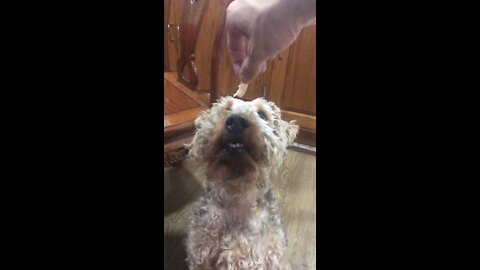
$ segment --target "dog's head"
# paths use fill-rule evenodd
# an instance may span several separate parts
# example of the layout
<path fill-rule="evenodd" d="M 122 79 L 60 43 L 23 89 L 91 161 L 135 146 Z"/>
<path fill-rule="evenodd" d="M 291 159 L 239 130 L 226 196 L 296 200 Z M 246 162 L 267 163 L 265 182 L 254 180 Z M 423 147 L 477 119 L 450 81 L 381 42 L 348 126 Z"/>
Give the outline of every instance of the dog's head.
<path fill-rule="evenodd" d="M 196 159 L 201 164 L 206 165 L 208 179 L 214 181 L 237 181 L 252 180 L 256 178 L 262 169 L 273 170 L 280 165 L 287 150 L 287 146 L 293 142 L 298 132 L 298 126 L 293 123 L 282 120 L 280 109 L 273 103 L 260 98 L 248 102 L 230 97 L 223 97 L 208 110 L 203 113 L 195 120 L 196 132 L 192 142 L 189 146 L 190 150 L 190 156 Z"/>

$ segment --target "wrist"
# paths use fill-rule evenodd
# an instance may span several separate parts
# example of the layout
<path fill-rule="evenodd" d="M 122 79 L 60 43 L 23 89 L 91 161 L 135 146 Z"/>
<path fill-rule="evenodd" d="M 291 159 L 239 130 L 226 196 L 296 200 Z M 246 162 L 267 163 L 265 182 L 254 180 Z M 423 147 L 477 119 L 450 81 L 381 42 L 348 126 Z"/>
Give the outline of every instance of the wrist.
<path fill-rule="evenodd" d="M 293 20 L 303 27 L 308 25 L 315 20 L 316 16 L 316 0 L 278 0 L 277 4 L 273 8 L 275 9 L 281 14 L 289 15 L 291 18 Z"/>

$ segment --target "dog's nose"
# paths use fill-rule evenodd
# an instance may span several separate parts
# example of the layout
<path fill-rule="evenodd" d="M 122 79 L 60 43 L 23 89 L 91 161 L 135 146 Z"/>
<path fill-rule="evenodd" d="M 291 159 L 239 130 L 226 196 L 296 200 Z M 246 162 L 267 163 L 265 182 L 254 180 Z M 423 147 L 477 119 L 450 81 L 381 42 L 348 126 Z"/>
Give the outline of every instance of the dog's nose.
<path fill-rule="evenodd" d="M 229 116 L 226 121 L 226 129 L 230 132 L 235 134 L 239 134 L 242 133 L 245 129 L 249 127 L 249 123 L 248 123 L 247 119 L 237 114 L 232 114 L 234 115 Z"/>

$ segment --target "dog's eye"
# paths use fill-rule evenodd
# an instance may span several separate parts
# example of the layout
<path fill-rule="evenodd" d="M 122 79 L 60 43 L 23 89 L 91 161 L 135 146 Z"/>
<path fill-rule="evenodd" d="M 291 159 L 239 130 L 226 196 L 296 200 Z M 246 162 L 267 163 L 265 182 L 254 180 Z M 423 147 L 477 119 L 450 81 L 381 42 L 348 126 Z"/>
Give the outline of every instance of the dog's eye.
<path fill-rule="evenodd" d="M 264 112 L 262 111 L 258 111 L 257 113 L 259 116 L 261 118 L 265 120 L 266 120 L 266 116 Z"/>

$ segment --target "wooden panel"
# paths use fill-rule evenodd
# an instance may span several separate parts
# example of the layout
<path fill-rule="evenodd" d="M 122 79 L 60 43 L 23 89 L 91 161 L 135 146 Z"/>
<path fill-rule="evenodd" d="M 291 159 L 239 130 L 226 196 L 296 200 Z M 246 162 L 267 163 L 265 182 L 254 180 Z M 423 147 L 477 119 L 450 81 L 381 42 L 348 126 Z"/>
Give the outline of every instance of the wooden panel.
<path fill-rule="evenodd" d="M 195 108 L 190 109 L 183 111 L 167 115 L 164 116 L 164 128 L 171 126 L 189 121 L 192 121 L 205 109 L 201 107 L 197 107 Z"/>
<path fill-rule="evenodd" d="M 180 30 L 180 38 L 179 40 L 181 45 L 179 59 L 177 63 L 177 72 L 179 81 L 180 81 L 191 89 L 196 91 L 198 88 L 198 75 L 197 56 L 195 52 L 197 45 L 202 23 L 206 16 L 208 7 L 210 2 L 205 0 L 199 0 L 195 1 L 183 0 L 184 5 L 181 17 Z"/>
<path fill-rule="evenodd" d="M 167 31 L 166 35 L 167 39 L 166 45 L 167 43 L 168 69 L 170 71 L 177 71 L 177 63 L 179 55 L 180 49 L 179 36 L 179 32 L 178 28 L 180 24 L 180 21 L 183 8 L 184 0 L 169 0 L 168 14 L 167 25 Z"/>
<path fill-rule="evenodd" d="M 199 26 L 200 27 L 198 39 L 195 50 L 195 61 L 197 69 L 198 81 L 197 90 L 201 92 L 209 92 L 213 89 L 211 84 L 212 76 L 212 62 L 214 54 L 218 48 L 215 44 L 216 35 L 223 23 L 226 8 L 231 0 L 218 0 L 216 1 L 210 1 L 205 12 L 205 18 Z M 229 59 L 226 48 L 226 39 L 224 38 L 221 52 L 223 52 L 222 58 L 222 62 Z M 231 73 L 232 76 L 221 74 L 220 80 L 229 79 L 235 79 L 232 68 Z M 231 69 L 231 64 L 229 65 L 223 65 L 223 68 Z M 230 86 L 230 88 L 221 87 L 221 89 L 232 89 L 231 91 L 235 91 Z"/>
<path fill-rule="evenodd" d="M 168 71 L 168 48 L 167 50 L 168 44 L 167 27 L 169 15 L 169 11 L 170 3 L 169 5 L 170 0 L 164 0 L 164 44 L 164 72 L 167 71 Z"/>
<path fill-rule="evenodd" d="M 177 74 L 174 72 L 165 72 L 164 75 L 164 80 L 165 80 L 175 88 L 199 104 L 205 107 L 209 107 L 209 94 L 207 93 L 198 93 L 189 89 L 189 88 L 184 85 L 177 80 Z"/>
<path fill-rule="evenodd" d="M 316 147 L 316 133 L 306 131 L 305 129 L 301 129 L 296 138 L 295 142 L 301 144 L 307 145 L 309 146 Z M 301 151 L 305 152 L 306 153 L 312 154 L 312 153 L 311 151 L 306 151 L 302 149 Z M 315 156 L 316 154 L 316 152 L 313 153 Z"/>
<path fill-rule="evenodd" d="M 304 29 L 295 43 L 289 48 L 288 70 L 285 79 L 285 87 L 283 93 L 283 97 L 281 105 L 282 109 L 307 114 L 314 116 L 316 115 L 316 26 L 312 26 Z"/>
<path fill-rule="evenodd" d="M 167 47 L 167 59 L 168 71 L 172 71 L 176 70 L 176 63 L 178 59 L 178 51 L 176 43 L 175 27 L 177 22 L 175 12 L 176 0 L 169 0 L 169 6 L 166 30 L 166 35 L 167 39 L 166 43 Z"/>
<path fill-rule="evenodd" d="M 195 129 L 194 125 L 194 121 L 189 121 L 187 122 L 186 122 L 164 128 L 164 141 L 169 141 L 173 138 L 188 132 L 193 133 Z"/>
<path fill-rule="evenodd" d="M 225 44 L 221 63 L 220 68 L 220 76 L 219 80 L 220 94 L 222 96 L 233 96 L 237 89 L 240 82 L 238 78 L 234 72 L 233 67 L 226 43 L 226 39 L 223 40 L 224 44 Z"/>
<path fill-rule="evenodd" d="M 305 114 L 294 112 L 283 110 L 282 111 L 282 118 L 287 121 L 296 120 L 297 124 L 302 128 L 311 132 L 315 132 L 316 130 L 316 117 Z"/>
<path fill-rule="evenodd" d="M 189 109 L 200 106 L 197 102 L 195 102 L 177 89 L 170 83 L 164 78 L 164 115 L 166 115 L 180 112 L 180 111 Z"/>
<path fill-rule="evenodd" d="M 268 92 L 267 96 L 269 100 L 274 102 L 281 108 L 283 92 L 284 90 L 285 80 L 287 73 L 288 61 L 289 53 L 289 49 L 287 49 L 279 55 L 278 59 L 274 60 L 270 65 L 270 78 L 268 82 Z"/>
<path fill-rule="evenodd" d="M 201 26 L 200 32 L 198 38 L 198 42 L 195 51 L 195 57 L 197 66 L 198 78 L 198 85 L 197 87 L 199 91 L 210 91 L 211 73 L 211 68 L 212 50 L 214 42 L 215 30 L 220 23 L 219 19 L 221 14 L 225 8 L 222 1 L 215 1 L 213 4 L 211 1 L 207 8 L 205 18 Z"/>
<path fill-rule="evenodd" d="M 201 100 L 198 93 L 193 92 L 176 80 L 176 73 L 170 72 L 168 73 L 164 73 L 164 133 L 165 139 L 172 140 L 172 137 L 177 136 L 183 136 L 184 133 L 193 134 L 194 127 L 193 123 L 198 114 L 208 108 Z"/>
<path fill-rule="evenodd" d="M 177 62 L 181 48 L 180 39 L 180 30 L 179 28 L 181 24 L 181 20 L 185 4 L 185 1 L 191 1 L 189 0 L 172 0 L 170 1 L 175 2 L 174 6 L 175 22 L 175 32 L 174 30 L 175 38 L 176 42 L 175 42 L 177 53 Z M 178 63 L 175 63 L 175 67 L 176 65 Z"/>

